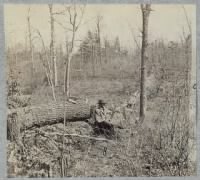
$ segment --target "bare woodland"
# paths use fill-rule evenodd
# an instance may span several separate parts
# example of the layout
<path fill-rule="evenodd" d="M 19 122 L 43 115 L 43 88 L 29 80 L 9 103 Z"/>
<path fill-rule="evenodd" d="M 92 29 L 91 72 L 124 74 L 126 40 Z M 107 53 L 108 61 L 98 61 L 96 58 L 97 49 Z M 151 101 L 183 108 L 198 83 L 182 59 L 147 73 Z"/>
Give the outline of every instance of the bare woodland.
<path fill-rule="evenodd" d="M 65 4 L 56 9 L 54 4 L 44 5 L 48 10 L 48 18 L 46 26 L 50 29 L 48 42 L 43 36 L 40 28 L 35 28 L 32 22 L 33 15 L 31 5 L 24 5 L 26 16 L 26 24 L 25 43 L 19 43 L 9 47 L 9 42 L 6 42 L 7 75 L 7 104 L 8 108 L 7 125 L 7 155 L 8 177 L 61 177 L 84 176 L 190 176 L 196 174 L 195 118 L 191 114 L 195 114 L 196 108 L 192 98 L 195 93 L 195 86 L 192 76 L 192 52 L 194 48 L 192 44 L 192 23 L 183 5 L 180 11 L 184 14 L 182 20 L 186 22 L 187 27 L 180 27 L 179 41 L 167 41 L 165 37 L 151 41 L 150 29 L 151 15 L 157 13 L 154 5 L 148 4 L 135 5 L 140 9 L 141 17 L 141 30 L 139 27 L 136 34 L 132 33 L 132 41 L 135 48 L 129 49 L 121 45 L 119 35 L 112 40 L 104 36 L 105 26 L 104 21 L 106 17 L 102 13 L 95 14 L 91 22 L 84 21 L 84 16 L 87 12 L 87 4 Z M 103 110 L 104 116 L 102 121 L 97 120 L 98 110 L 98 101 L 107 107 Z M 88 23 L 93 23 L 93 28 L 88 27 L 87 33 L 80 40 L 79 31 Z M 63 29 L 64 44 L 58 41 L 57 27 Z M 126 30 L 133 32 L 131 26 Z M 61 17 L 63 21 L 59 21 Z"/>

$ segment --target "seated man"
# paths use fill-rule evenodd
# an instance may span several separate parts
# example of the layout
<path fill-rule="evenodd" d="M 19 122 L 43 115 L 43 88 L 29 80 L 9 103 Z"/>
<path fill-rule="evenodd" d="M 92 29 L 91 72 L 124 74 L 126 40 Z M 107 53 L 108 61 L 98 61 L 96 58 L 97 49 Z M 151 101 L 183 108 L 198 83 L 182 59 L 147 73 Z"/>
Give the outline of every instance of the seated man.
<path fill-rule="evenodd" d="M 106 108 L 106 104 L 103 100 L 99 100 L 98 103 L 98 107 L 96 109 L 95 113 L 96 117 L 95 118 L 97 122 L 107 121 L 111 121 L 110 120 L 111 111 Z"/>
<path fill-rule="evenodd" d="M 114 130 L 114 126 L 110 123 L 110 119 L 111 111 L 109 110 L 105 107 L 106 103 L 102 100 L 99 100 L 98 102 L 98 106 L 95 110 L 95 114 L 94 118 L 95 122 L 94 121 L 95 129 L 94 127 L 95 134 L 99 135 L 102 134 L 106 136 L 108 138 L 112 137 L 115 133 Z"/>

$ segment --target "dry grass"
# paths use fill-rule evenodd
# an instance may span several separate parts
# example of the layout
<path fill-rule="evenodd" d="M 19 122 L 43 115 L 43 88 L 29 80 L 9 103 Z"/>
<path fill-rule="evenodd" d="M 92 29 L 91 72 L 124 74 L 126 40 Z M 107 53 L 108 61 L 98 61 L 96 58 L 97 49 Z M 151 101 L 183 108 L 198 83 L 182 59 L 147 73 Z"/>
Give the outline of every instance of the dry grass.
<path fill-rule="evenodd" d="M 121 111 L 114 116 L 112 122 L 121 122 L 125 129 L 116 129 L 116 134 L 111 141 L 96 141 L 91 139 L 76 137 L 65 137 L 65 147 L 64 155 L 65 163 L 64 167 L 66 176 L 182 176 L 195 175 L 195 165 L 190 162 L 189 155 L 191 149 L 188 149 L 188 140 L 191 139 L 188 130 L 188 121 L 183 122 L 183 116 L 180 116 L 184 109 L 184 101 L 180 104 L 174 104 L 174 112 L 170 115 L 171 109 L 173 104 L 165 104 L 166 95 L 164 93 L 161 98 L 157 95 L 149 99 L 147 107 L 147 115 L 144 123 L 139 127 L 135 125 L 135 119 L 138 118 L 138 109 L 136 108 L 130 118 L 125 119 Z M 13 176 L 44 177 L 61 177 L 61 172 L 60 155 L 62 147 L 62 137 L 58 134 L 62 132 L 63 124 L 44 127 L 39 130 L 26 131 L 22 136 L 22 144 L 8 143 L 8 174 L 11 178 Z M 90 104 L 95 104 L 99 98 L 106 99 L 108 108 L 117 107 L 121 107 L 130 97 L 131 92 L 136 92 L 138 87 L 131 79 L 113 80 L 100 79 L 96 79 L 77 81 L 73 81 L 71 85 L 71 95 L 88 99 Z M 77 134 L 94 137 L 93 129 L 87 124 L 83 122 L 77 122 L 75 123 L 68 123 L 66 129 L 66 133 L 73 134 Z M 46 87 L 38 89 L 32 94 L 31 103 L 36 105 L 47 102 L 51 95 L 51 91 Z M 62 87 L 58 87 L 56 91 L 57 97 L 62 99 Z M 174 120 L 176 120 L 175 132 L 171 133 L 173 129 Z M 135 107 L 139 107 L 137 103 Z M 105 147 L 107 150 L 105 153 Z"/>

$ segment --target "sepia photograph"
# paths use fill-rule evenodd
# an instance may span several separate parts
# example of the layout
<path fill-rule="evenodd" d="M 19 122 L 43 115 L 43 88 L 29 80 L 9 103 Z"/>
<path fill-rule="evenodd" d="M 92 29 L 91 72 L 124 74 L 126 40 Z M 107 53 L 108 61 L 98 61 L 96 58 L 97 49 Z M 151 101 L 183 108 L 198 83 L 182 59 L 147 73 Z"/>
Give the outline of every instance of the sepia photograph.
<path fill-rule="evenodd" d="M 30 177 L 34 178 L 73 177 L 130 177 L 197 176 L 197 166 L 196 103 L 196 4 L 115 4 L 94 4 L 71 1 L 67 4 L 4 4 L 4 19 L 7 101 L 7 177 Z"/>

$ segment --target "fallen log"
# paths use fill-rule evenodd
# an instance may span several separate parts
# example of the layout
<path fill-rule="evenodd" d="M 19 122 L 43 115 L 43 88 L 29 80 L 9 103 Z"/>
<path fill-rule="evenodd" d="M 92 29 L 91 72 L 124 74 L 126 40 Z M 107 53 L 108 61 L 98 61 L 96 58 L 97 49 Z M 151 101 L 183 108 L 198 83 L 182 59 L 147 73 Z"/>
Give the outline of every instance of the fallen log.
<path fill-rule="evenodd" d="M 36 106 L 29 106 L 24 108 L 20 108 L 12 109 L 8 110 L 7 129 L 7 138 L 11 141 L 18 141 L 22 132 L 26 130 L 30 130 L 34 128 L 39 128 L 45 126 L 51 125 L 64 122 L 64 116 L 66 121 L 66 122 L 70 122 L 83 121 L 91 125 L 96 135 L 103 135 L 108 138 L 114 137 L 115 133 L 114 127 L 121 128 L 120 126 L 114 125 L 106 121 L 100 122 L 95 121 L 95 110 L 96 106 L 91 106 L 84 101 L 81 100 L 77 101 L 57 102 L 52 102 L 47 104 L 43 104 Z"/>
<path fill-rule="evenodd" d="M 65 117 L 66 122 L 85 121 L 91 117 L 91 109 L 89 105 L 82 101 L 76 101 L 76 103 L 68 102 L 53 102 L 51 103 L 28 107 L 23 108 L 19 108 L 11 110 L 8 111 L 7 130 L 8 135 L 8 139 L 12 140 L 16 140 L 19 135 L 19 132 L 23 132 L 22 131 L 31 129 L 35 127 L 37 128 L 42 127 L 47 125 L 51 125 L 64 122 L 64 115 Z"/>

